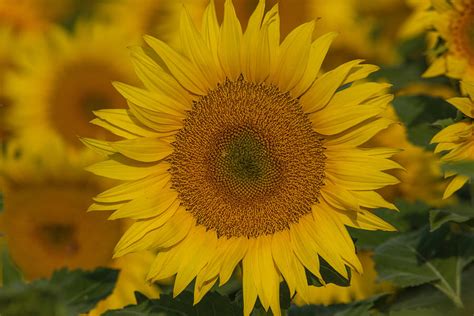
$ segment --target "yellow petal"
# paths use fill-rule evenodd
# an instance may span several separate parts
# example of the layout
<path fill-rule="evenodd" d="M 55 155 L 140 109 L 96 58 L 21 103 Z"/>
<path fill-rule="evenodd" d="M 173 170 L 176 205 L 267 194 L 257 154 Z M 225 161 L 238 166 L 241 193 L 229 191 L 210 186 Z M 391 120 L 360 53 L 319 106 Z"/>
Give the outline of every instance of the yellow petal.
<path fill-rule="evenodd" d="M 131 56 L 137 75 L 144 84 L 147 89 L 165 95 L 179 103 L 185 108 L 189 108 L 192 103 L 193 98 L 170 74 L 165 71 L 151 58 L 144 52 L 142 48 L 137 49 L 133 49 Z"/>
<path fill-rule="evenodd" d="M 193 61 L 195 65 L 205 77 L 209 88 L 215 87 L 219 81 L 215 62 L 213 58 L 212 53 L 207 46 L 201 36 L 194 24 L 187 10 L 183 6 L 180 22 L 180 30 L 181 44 L 184 51 L 188 58 Z"/>
<path fill-rule="evenodd" d="M 218 49 L 220 63 L 227 77 L 232 80 L 236 80 L 241 73 L 241 49 L 242 31 L 240 23 L 237 17 L 231 0 L 226 0 L 224 8 L 224 19 L 221 27 L 219 43 L 219 51 Z"/>
<path fill-rule="evenodd" d="M 462 175 L 456 175 L 450 182 L 445 191 L 443 195 L 443 199 L 447 199 L 448 198 L 454 193 L 462 187 L 470 178 L 466 176 Z"/>
<path fill-rule="evenodd" d="M 86 170 L 100 176 L 107 177 L 112 179 L 123 180 L 136 180 L 144 178 L 152 174 L 159 175 L 166 173 L 169 168 L 169 163 L 161 162 L 157 164 L 143 163 L 136 163 L 133 165 L 128 165 L 116 160 L 107 160 L 92 165 L 86 168 Z"/>
<path fill-rule="evenodd" d="M 268 47 L 268 38 L 262 38 L 260 28 L 263 17 L 265 6 L 265 0 L 259 0 L 257 7 L 252 14 L 249 20 L 247 27 L 243 36 L 241 60 L 242 66 L 242 71 L 245 78 L 249 81 L 262 81 L 260 80 L 256 80 L 257 76 L 257 68 L 259 64 L 258 60 L 259 60 L 261 54 L 266 52 L 268 55 L 268 49 L 265 51 L 264 45 L 260 45 L 266 43 L 266 47 Z M 268 64 L 268 57 L 265 62 Z M 259 51 L 263 48 L 263 52 Z"/>
<path fill-rule="evenodd" d="M 150 36 L 145 36 L 146 43 L 155 50 L 158 55 L 162 58 L 169 70 L 181 85 L 190 92 L 199 95 L 205 95 L 209 89 L 199 70 L 187 59 L 178 53 L 165 43 L 164 42 Z"/>
<path fill-rule="evenodd" d="M 366 123 L 356 126 L 347 130 L 343 133 L 332 136 L 326 137 L 325 143 L 328 148 L 337 147 L 350 147 L 352 148 L 363 144 L 366 142 L 382 130 L 383 130 L 395 122 L 393 120 L 384 118 L 378 118 Z"/>
<path fill-rule="evenodd" d="M 273 234 L 272 239 L 272 255 L 276 265 L 281 273 L 285 279 L 288 286 L 290 292 L 290 296 L 293 296 L 296 290 L 296 282 L 294 273 L 292 270 L 292 257 L 294 254 L 289 247 L 284 246 L 291 243 L 290 238 L 288 231 L 285 230 L 280 232 Z"/>
<path fill-rule="evenodd" d="M 308 64 L 311 45 L 311 39 L 314 28 L 314 21 L 306 23 L 296 28 L 285 38 L 280 47 L 278 56 L 275 65 L 277 67 L 272 70 L 268 80 L 279 87 L 281 91 L 288 91 L 295 87 L 297 83 L 301 80 Z"/>
<path fill-rule="evenodd" d="M 205 10 L 203 16 L 202 29 L 202 33 L 205 41 L 212 54 L 220 80 L 222 80 L 224 76 L 223 74 L 223 70 L 221 69 L 218 54 L 218 45 L 220 36 L 220 32 L 215 9 L 214 0 L 211 0 Z"/>
<path fill-rule="evenodd" d="M 217 240 L 217 237 L 214 231 L 208 230 L 207 232 L 205 226 L 197 226 L 191 230 L 188 238 L 184 240 L 184 245 L 183 243 L 182 248 L 187 250 L 181 254 L 181 260 L 174 284 L 173 295 L 175 297 L 181 293 L 189 284 L 207 263 L 210 256 L 214 253 Z"/>
<path fill-rule="evenodd" d="M 423 78 L 426 78 L 438 76 L 443 74 L 447 72 L 446 65 L 446 61 L 444 57 L 440 57 L 432 62 L 432 63 L 429 67 L 422 75 Z"/>
<path fill-rule="evenodd" d="M 228 248 L 226 250 L 226 255 L 223 261 L 221 270 L 219 274 L 220 278 L 220 285 L 225 284 L 230 278 L 236 266 L 244 257 L 248 249 L 248 240 L 245 238 L 229 238 Z"/>
<path fill-rule="evenodd" d="M 257 290 L 254 279 L 258 276 L 258 271 L 255 271 L 253 250 L 251 253 L 249 250 L 243 258 L 242 266 L 243 272 L 243 280 L 242 284 L 243 292 L 244 316 L 249 316 L 251 313 L 255 304 L 257 297 Z M 255 239 L 251 239 L 247 242 L 249 243 L 249 248 L 252 249 L 255 245 Z"/>
<path fill-rule="evenodd" d="M 151 175 L 142 179 L 134 181 L 124 183 L 116 186 L 103 192 L 94 198 L 94 201 L 102 203 L 111 203 L 130 200 L 142 195 L 147 194 L 149 190 L 155 190 L 158 186 L 158 188 L 162 187 L 169 181 L 171 177 L 169 173 L 164 173 L 160 175 Z"/>
<path fill-rule="evenodd" d="M 353 67 L 359 64 L 362 60 L 355 60 L 344 64 L 326 73 L 317 79 L 308 91 L 300 98 L 304 111 L 307 113 L 311 113 L 319 110 L 327 104 L 333 96 L 336 91 L 342 84 Z"/>
<path fill-rule="evenodd" d="M 173 152 L 173 148 L 171 144 L 165 141 L 155 138 L 139 138 L 141 139 L 136 139 L 119 141 L 110 143 L 111 147 L 115 149 L 118 152 L 129 158 L 140 161 L 145 162 L 152 162 L 161 160 L 168 156 Z"/>
<path fill-rule="evenodd" d="M 320 71 L 321 66 L 325 58 L 331 44 L 334 39 L 338 34 L 334 32 L 330 32 L 323 35 L 318 38 L 312 43 L 309 55 L 308 64 L 301 79 L 291 91 L 292 95 L 295 97 L 299 97 L 309 89 L 309 88 L 314 82 Z"/>
<path fill-rule="evenodd" d="M 157 216 L 169 209 L 172 208 L 176 211 L 180 204 L 177 192 L 171 188 L 169 183 L 162 188 L 157 187 L 155 191 L 144 194 L 119 208 L 108 218 L 112 220 L 121 218 L 143 219 Z"/>
<path fill-rule="evenodd" d="M 159 136 L 159 134 L 143 125 L 127 110 L 121 109 L 105 109 L 92 112 L 99 118 L 106 121 L 111 124 L 120 128 L 136 135 L 146 137 L 150 137 Z"/>
<path fill-rule="evenodd" d="M 175 116 L 177 121 L 179 121 L 184 118 L 186 111 L 190 109 L 187 104 L 184 105 L 167 96 L 151 91 L 139 88 L 118 82 L 112 83 L 119 93 L 132 103 L 146 109 Z"/>
<path fill-rule="evenodd" d="M 96 152 L 107 156 L 116 153 L 116 150 L 113 149 L 108 141 L 104 141 L 88 138 L 83 138 L 79 137 L 80 141 L 89 148 L 95 151 Z"/>
<path fill-rule="evenodd" d="M 463 137 L 467 137 L 471 136 L 472 130 L 472 125 L 467 122 L 459 122 L 448 126 L 436 134 L 431 141 L 431 143 L 451 142 L 455 142 L 459 140 L 459 138 Z"/>
<path fill-rule="evenodd" d="M 454 106 L 460 111 L 469 117 L 474 118 L 474 103 L 470 100 L 467 98 L 463 98 L 457 97 L 459 98 L 452 98 L 447 100 L 448 102 Z"/>
<path fill-rule="evenodd" d="M 323 135 L 334 135 L 343 132 L 356 125 L 364 121 L 379 115 L 385 110 L 378 105 L 362 105 L 348 109 L 344 107 L 333 107 L 310 114 L 309 118 L 312 122 L 314 130 Z"/>

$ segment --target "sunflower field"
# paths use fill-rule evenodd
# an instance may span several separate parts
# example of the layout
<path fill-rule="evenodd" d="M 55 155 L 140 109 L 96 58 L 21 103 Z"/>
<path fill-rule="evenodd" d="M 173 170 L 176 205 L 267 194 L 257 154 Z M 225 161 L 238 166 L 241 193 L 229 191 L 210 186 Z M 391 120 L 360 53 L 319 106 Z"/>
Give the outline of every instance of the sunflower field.
<path fill-rule="evenodd" d="M 474 0 L 0 0 L 0 316 L 134 316 L 147 315 L 246 316 L 277 315 L 300 316 L 474 316 Z"/>

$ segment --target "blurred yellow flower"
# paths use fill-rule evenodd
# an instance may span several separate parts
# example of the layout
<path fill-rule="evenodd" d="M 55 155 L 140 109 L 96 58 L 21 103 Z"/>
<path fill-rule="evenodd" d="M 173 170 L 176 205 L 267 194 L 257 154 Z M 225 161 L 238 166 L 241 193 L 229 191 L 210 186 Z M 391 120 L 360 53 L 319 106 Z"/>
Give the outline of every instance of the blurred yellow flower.
<path fill-rule="evenodd" d="M 79 24 L 76 28 L 75 33 L 71 35 L 58 28 L 48 32 L 43 38 L 26 39 L 21 51 L 16 52 L 15 61 L 18 65 L 17 71 L 8 73 L 6 77 L 6 94 L 12 101 L 7 117 L 7 122 L 15 134 L 20 135 L 29 134 L 33 136 L 41 133 L 58 134 L 72 147 L 81 147 L 80 141 L 76 138 L 78 134 L 100 137 L 104 134 L 103 130 L 88 123 L 93 117 L 92 111 L 104 107 L 114 108 L 127 106 L 110 84 L 113 79 L 132 80 L 133 72 L 129 63 L 127 46 L 132 37 L 118 28 L 107 28 L 99 25 Z"/>
<path fill-rule="evenodd" d="M 364 58 L 371 62 L 384 63 L 393 63 L 397 61 L 396 46 L 398 38 L 397 32 L 404 19 L 409 13 L 407 6 L 400 0 L 375 1 L 367 0 L 296 0 L 292 1 L 281 1 L 282 31 L 286 33 L 299 23 L 316 18 L 316 32 L 321 34 L 331 31 L 337 31 L 339 35 L 338 40 L 333 45 L 324 66 L 329 69 L 354 58 Z"/>
<path fill-rule="evenodd" d="M 394 124 L 379 133 L 368 142 L 373 146 L 393 147 L 400 148 L 400 152 L 394 155 L 392 158 L 405 168 L 405 170 L 396 170 L 389 172 L 400 179 L 400 183 L 383 188 L 379 191 L 387 200 L 392 201 L 396 198 L 402 198 L 406 200 L 414 202 L 420 200 L 432 205 L 438 205 L 442 204 L 441 195 L 446 186 L 442 179 L 439 162 L 435 154 L 412 144 L 408 139 L 406 129 L 401 123 Z M 398 117 L 391 106 L 384 115 L 393 121 L 398 121 Z"/>
<path fill-rule="evenodd" d="M 237 264 L 242 262 L 244 315 L 250 314 L 258 296 L 265 309 L 280 315 L 279 284 L 284 278 L 292 295 L 297 292 L 304 298 L 308 288 L 305 269 L 321 279 L 318 254 L 343 276 L 347 276 L 346 266 L 360 274 L 362 268 L 345 225 L 370 230 L 395 230 L 392 226 L 374 215 L 370 210 L 379 207 L 396 208 L 373 191 L 384 186 L 397 183 L 397 179 L 383 171 L 399 168 L 398 164 L 389 159 L 398 150 L 391 148 L 358 148 L 379 131 L 392 123 L 381 116 L 393 96 L 385 93 L 387 85 L 380 83 L 353 84 L 377 70 L 376 66 L 365 64 L 360 60 L 351 61 L 321 75 L 320 68 L 335 34 L 331 32 L 313 40 L 314 21 L 298 26 L 280 43 L 278 5 L 265 12 L 265 1 L 260 1 L 243 32 L 231 1 L 226 1 L 222 25 L 218 23 L 213 2 L 206 8 L 200 32 L 186 11 L 182 9 L 180 25 L 181 50 L 177 51 L 161 40 L 146 35 L 145 40 L 154 51 L 135 48 L 132 55 L 137 73 L 146 89 L 120 83 L 114 85 L 128 101 L 130 110 L 96 111 L 97 116 L 106 121 L 108 130 L 129 131 L 122 141 L 110 142 L 88 139 L 82 140 L 110 158 L 87 168 L 93 173 L 126 182 L 97 195 L 91 210 L 116 209 L 110 219 L 129 218 L 137 220 L 123 236 L 115 249 L 115 257 L 147 249 L 160 250 L 147 275 L 152 282 L 176 275 L 173 294 L 178 296 L 195 278 L 194 299 L 196 304 L 219 281 L 226 284 Z"/>
<path fill-rule="evenodd" d="M 393 286 L 386 282 L 377 282 L 377 273 L 375 269 L 375 264 L 370 251 L 362 251 L 358 253 L 358 257 L 361 262 L 364 271 L 363 274 L 352 274 L 350 286 L 344 287 L 338 286 L 334 284 L 329 284 L 320 287 L 312 286 L 309 288 L 308 301 L 303 301 L 301 297 L 297 296 L 294 298 L 294 302 L 298 305 L 312 304 L 315 305 L 329 305 L 334 304 L 349 303 L 353 301 L 366 299 L 376 294 L 393 291 Z"/>
<path fill-rule="evenodd" d="M 31 280 L 50 276 L 54 270 L 64 267 L 71 268 L 91 269 L 104 266 L 120 269 L 120 276 L 113 294 L 99 304 L 93 315 L 110 308 L 118 308 L 135 302 L 133 293 L 138 290 L 152 297 L 158 297 L 158 290 L 145 282 L 145 276 L 154 256 L 146 252 L 124 257 L 119 260 L 111 258 L 114 246 L 128 225 L 125 221 L 109 222 L 106 213 L 86 213 L 91 198 L 104 186 L 95 181 L 83 170 L 84 162 L 78 161 L 65 153 L 65 149 L 60 142 L 44 142 L 41 154 L 39 150 L 30 151 L 28 143 L 24 144 L 14 139 L 8 144 L 7 151 L 0 164 L 0 182 L 2 183 L 5 209 L 0 214 L 0 232 L 4 234 L 9 252 L 13 260 L 18 266 L 27 280 Z"/>
<path fill-rule="evenodd" d="M 12 71 L 14 67 L 12 51 L 13 51 L 12 46 L 15 46 L 14 37 L 10 28 L 0 27 L 0 145 L 6 137 L 9 131 L 7 127 L 6 116 L 7 107 L 11 104 L 10 100 L 5 93 L 5 72 Z"/>
<path fill-rule="evenodd" d="M 435 153 L 445 152 L 441 159 L 442 163 L 449 163 L 467 160 L 474 160 L 474 126 L 473 122 L 474 116 L 474 82 L 464 82 L 461 83 L 463 90 L 467 92 L 468 97 L 457 97 L 446 100 L 454 106 L 468 118 L 468 119 L 453 124 L 445 128 L 435 135 L 431 142 L 436 144 Z M 450 182 L 444 193 L 443 198 L 447 198 L 462 187 L 469 179 L 470 177 L 450 172 L 445 172 L 445 177 L 452 177 Z"/>
<path fill-rule="evenodd" d="M 430 63 L 429 67 L 423 75 L 425 77 L 431 77 L 441 75 L 445 75 L 452 78 L 468 81 L 474 81 L 474 38 L 472 35 L 472 26 L 474 22 L 474 3 L 470 0 L 455 0 L 453 1 L 442 0 L 438 1 L 431 1 L 431 5 L 428 9 L 430 22 L 430 25 L 434 30 L 428 33 L 429 50 L 428 55 Z M 425 23 L 422 19 L 419 23 Z"/>

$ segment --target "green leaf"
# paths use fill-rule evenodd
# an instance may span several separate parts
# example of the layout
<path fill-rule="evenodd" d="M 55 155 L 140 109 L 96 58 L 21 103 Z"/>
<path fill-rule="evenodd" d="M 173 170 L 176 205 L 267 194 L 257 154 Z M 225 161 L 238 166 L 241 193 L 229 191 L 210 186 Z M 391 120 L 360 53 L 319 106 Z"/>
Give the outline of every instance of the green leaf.
<path fill-rule="evenodd" d="M 450 125 L 452 125 L 454 122 L 455 121 L 451 118 L 445 118 L 447 119 L 442 119 L 435 121 L 432 125 L 441 129 L 443 129 Z"/>
<path fill-rule="evenodd" d="M 379 279 L 392 282 L 401 287 L 414 286 L 437 280 L 438 276 L 434 274 L 432 270 L 420 261 L 420 255 L 416 248 L 420 238 L 420 232 L 413 232 L 390 239 L 375 249 L 374 258 Z"/>
<path fill-rule="evenodd" d="M 160 295 L 160 299 L 150 300 L 142 300 L 138 305 L 130 305 L 118 310 L 111 310 L 102 315 L 107 316 L 136 316 L 145 315 L 156 316 L 164 314 L 168 316 L 196 316 L 200 315 L 213 316 L 229 315 L 242 316 L 242 308 L 235 303 L 231 302 L 229 298 L 221 295 L 216 292 L 211 292 L 205 295 L 201 302 L 193 307 L 193 293 L 186 291 L 175 298 L 168 294 Z"/>
<path fill-rule="evenodd" d="M 456 249 L 453 249 L 453 255 L 440 258 L 432 258 L 433 256 L 443 254 L 443 252 L 433 248 L 437 246 L 442 249 L 445 245 L 444 240 L 448 238 L 455 238 L 463 236 L 451 236 L 447 230 L 439 230 L 434 233 L 430 233 L 426 230 L 421 230 L 416 232 L 408 233 L 392 239 L 375 249 L 375 256 L 376 268 L 380 279 L 392 282 L 401 287 L 406 287 L 420 285 L 426 283 L 431 283 L 450 298 L 457 306 L 462 306 L 460 288 L 461 290 L 461 281 L 460 277 L 462 269 L 470 259 L 466 261 L 461 257 L 456 256 Z M 447 240 L 446 244 L 450 244 L 451 240 Z M 452 242 L 458 244 L 459 240 Z M 465 244 L 470 248 L 472 245 Z M 445 254 L 451 254 L 447 251 Z"/>
<path fill-rule="evenodd" d="M 461 161 L 463 162 L 458 162 L 445 164 L 441 167 L 444 172 L 450 171 L 459 174 L 467 176 L 471 178 L 474 178 L 474 161 Z"/>
<path fill-rule="evenodd" d="M 0 310 L 2 316 L 34 315 L 37 316 L 64 316 L 75 315 L 75 314 L 68 312 L 66 305 L 60 300 L 56 289 L 53 288 L 46 283 L 40 282 L 35 282 L 31 284 L 17 283 L 12 286 L 4 287 L 0 288 Z"/>
<path fill-rule="evenodd" d="M 438 229 L 444 224 L 448 222 L 453 222 L 462 223 L 468 221 L 474 217 L 474 210 L 471 206 L 465 205 L 457 205 L 453 206 L 450 206 L 449 209 L 441 209 L 431 210 L 429 216 L 431 231 L 434 231 Z"/>
<path fill-rule="evenodd" d="M 393 105 L 401 121 L 403 122 L 407 129 L 409 139 L 413 144 L 429 148 L 434 147 L 430 143 L 431 139 L 439 130 L 431 122 L 449 119 L 456 116 L 456 109 L 453 107 L 443 99 L 424 95 L 417 95 L 415 96 L 399 96 L 393 101 Z"/>
<path fill-rule="evenodd" d="M 389 309 L 391 311 L 390 315 L 396 311 L 404 312 L 406 313 L 410 311 L 418 311 L 426 309 L 434 309 L 446 315 L 462 315 L 471 316 L 474 309 L 474 300 L 471 299 L 474 297 L 474 282 L 470 282 L 470 280 L 474 280 L 474 265 L 470 265 L 464 270 L 460 279 L 465 280 L 461 285 L 461 297 L 464 304 L 464 308 L 458 308 L 453 305 L 451 300 L 441 292 L 433 287 L 431 284 L 428 284 L 416 287 L 408 288 L 399 291 L 396 297 L 392 296 L 384 307 L 385 309 Z"/>
<path fill-rule="evenodd" d="M 14 263 L 12 261 L 7 249 L 5 247 L 2 252 L 2 279 L 3 285 L 4 287 L 13 285 L 17 283 L 23 283 L 23 278 L 21 273 Z"/>
<path fill-rule="evenodd" d="M 346 287 L 350 285 L 351 274 L 351 270 L 346 266 L 346 268 L 349 277 L 347 279 L 336 271 L 330 264 L 321 257 L 319 257 L 320 263 L 320 272 L 323 279 L 326 283 L 332 283 L 337 285 L 340 286 Z"/>
<path fill-rule="evenodd" d="M 63 269 L 54 272 L 53 277 L 49 280 L 49 284 L 59 290 L 61 297 L 66 303 L 70 310 L 77 311 L 77 313 L 84 313 L 90 311 L 98 302 L 111 294 L 115 286 L 119 272 L 116 270 L 105 268 L 99 268 L 93 271 L 86 271 L 78 270 L 70 271 Z"/>
<path fill-rule="evenodd" d="M 54 272 L 51 279 L 41 279 L 27 284 L 23 283 L 16 283 L 0 288 L 0 311 L 2 311 L 2 316 L 7 315 L 45 315 L 49 316 L 76 315 L 90 311 L 99 301 L 105 298 L 112 293 L 118 275 L 118 271 L 110 269 L 100 268 L 94 271 L 85 271 L 79 270 L 69 271 L 65 269 Z"/>
<path fill-rule="evenodd" d="M 424 308 L 422 309 L 406 310 L 402 310 L 390 312 L 389 316 L 445 316 L 442 312 L 435 309 L 429 308 Z"/>

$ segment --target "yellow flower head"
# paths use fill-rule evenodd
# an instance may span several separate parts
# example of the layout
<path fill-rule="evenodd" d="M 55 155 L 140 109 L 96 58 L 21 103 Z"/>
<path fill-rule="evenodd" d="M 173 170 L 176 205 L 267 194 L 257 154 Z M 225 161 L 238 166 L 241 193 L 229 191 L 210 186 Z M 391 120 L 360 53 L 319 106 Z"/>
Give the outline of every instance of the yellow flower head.
<path fill-rule="evenodd" d="M 429 43 L 431 50 L 429 54 L 431 65 L 424 74 L 425 77 L 431 77 L 441 75 L 445 75 L 452 78 L 470 81 L 474 81 L 474 38 L 472 30 L 472 26 L 474 22 L 474 3 L 470 0 L 455 0 L 451 1 L 444 0 L 440 1 L 432 1 L 430 9 L 429 19 L 434 30 L 428 34 Z M 440 39 L 445 43 L 440 46 L 438 45 Z"/>
<path fill-rule="evenodd" d="M 134 66 L 146 89 L 119 83 L 114 85 L 128 101 L 129 109 L 95 112 L 110 131 L 122 131 L 123 140 L 110 142 L 84 138 L 84 142 L 110 158 L 87 169 L 95 174 L 126 181 L 97 196 L 91 210 L 116 209 L 111 218 L 131 218 L 136 220 L 116 246 L 115 257 L 147 249 L 159 251 L 148 273 L 148 280 L 155 281 L 175 275 L 174 295 L 178 295 L 195 278 L 195 303 L 217 282 L 226 283 L 237 265 L 242 261 L 244 314 L 249 315 L 258 297 L 265 309 L 279 315 L 279 283 L 283 277 L 292 295 L 297 291 L 304 299 L 308 293 L 305 269 L 321 280 L 319 255 L 343 276 L 347 276 L 347 267 L 361 273 L 362 268 L 345 225 L 371 230 L 394 230 L 392 226 L 375 216 L 370 209 L 379 207 L 396 208 L 373 191 L 399 181 L 383 171 L 400 167 L 388 158 L 398 151 L 392 148 L 358 147 L 393 122 L 381 116 L 393 96 L 385 94 L 387 84 L 369 82 L 352 86 L 378 68 L 358 60 L 351 61 L 321 75 L 320 68 L 334 35 L 330 33 L 313 40 L 314 21 L 299 26 L 280 43 L 278 5 L 265 12 L 265 1 L 261 0 L 243 32 L 231 1 L 226 1 L 223 22 L 219 26 L 213 2 L 206 8 L 201 31 L 196 28 L 186 10 L 182 11 L 180 26 L 181 49 L 179 53 L 162 41 L 149 36 L 144 39 L 154 52 L 137 48 L 132 51 Z"/>
<path fill-rule="evenodd" d="M 30 141 L 14 139 L 9 142 L 7 150 L 0 163 L 0 187 L 3 191 L 4 209 L 0 216 L 0 232 L 5 237 L 6 243 L 13 260 L 18 266 L 27 280 L 31 280 L 50 276 L 54 270 L 64 267 L 71 268 L 92 269 L 103 266 L 107 266 L 121 270 L 114 293 L 102 302 L 93 313 L 111 308 L 118 308 L 135 302 L 133 293 L 138 290 L 152 297 L 158 296 L 157 289 L 145 283 L 144 278 L 153 258 L 151 253 L 138 253 L 118 259 L 111 259 L 114 246 L 128 225 L 123 221 L 108 222 L 106 213 L 85 213 L 92 197 L 104 187 L 83 170 L 84 164 L 91 161 L 79 160 L 77 156 L 68 154 L 61 141 L 53 138 L 32 150 Z"/>
<path fill-rule="evenodd" d="M 468 97 L 456 97 L 446 100 L 469 118 L 453 124 L 445 128 L 435 135 L 431 141 L 433 143 L 437 143 L 434 153 L 446 152 L 441 158 L 441 162 L 448 163 L 469 160 L 474 160 L 474 127 L 473 123 L 474 113 L 474 83 L 468 82 L 461 82 L 462 90 L 467 91 Z M 444 177 L 453 177 L 445 191 L 443 198 L 447 198 L 462 187 L 469 179 L 469 177 L 451 172 L 446 172 Z"/>
<path fill-rule="evenodd" d="M 111 29 L 99 25 L 79 24 L 76 28 L 75 33 L 71 35 L 60 29 L 54 29 L 41 38 L 28 40 L 28 46 L 19 51 L 15 60 L 19 69 L 6 75 L 6 94 L 12 102 L 7 118 L 8 125 L 16 135 L 36 135 L 44 133 L 60 135 L 71 147 L 79 148 L 81 144 L 76 135 L 88 135 L 92 137 L 103 137 L 103 130 L 88 123 L 93 117 L 92 111 L 101 108 L 124 108 L 126 104 L 110 83 L 111 79 L 132 80 L 133 71 L 127 62 L 128 54 L 125 48 L 132 37 L 118 28 Z"/>

